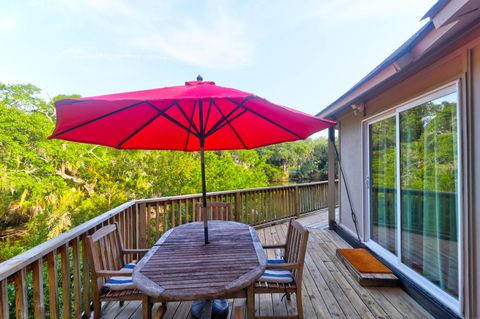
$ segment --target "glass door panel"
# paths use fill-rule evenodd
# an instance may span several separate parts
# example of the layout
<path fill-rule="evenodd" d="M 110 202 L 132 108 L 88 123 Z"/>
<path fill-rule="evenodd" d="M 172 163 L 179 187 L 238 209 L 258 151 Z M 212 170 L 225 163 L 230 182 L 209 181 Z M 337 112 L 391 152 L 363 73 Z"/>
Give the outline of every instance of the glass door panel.
<path fill-rule="evenodd" d="M 370 203 L 370 239 L 374 241 L 387 250 L 395 254 L 396 250 L 397 224 L 396 219 L 397 210 L 396 171 L 396 117 L 392 117 L 373 123 L 369 125 L 369 166 L 370 189 L 369 193 Z"/>
<path fill-rule="evenodd" d="M 414 107 L 399 113 L 400 146 L 401 246 L 402 262 L 453 296 L 458 297 L 458 236 L 457 232 L 458 218 L 458 161 L 457 128 L 457 92 Z"/>

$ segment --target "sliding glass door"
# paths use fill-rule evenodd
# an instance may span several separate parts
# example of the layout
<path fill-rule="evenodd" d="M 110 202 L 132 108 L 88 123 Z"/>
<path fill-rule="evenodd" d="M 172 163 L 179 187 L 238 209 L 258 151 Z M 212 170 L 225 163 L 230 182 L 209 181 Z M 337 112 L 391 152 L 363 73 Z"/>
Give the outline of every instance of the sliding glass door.
<path fill-rule="evenodd" d="M 452 85 L 404 105 L 392 111 L 391 116 L 370 122 L 367 126 L 368 142 L 368 197 L 370 225 L 370 239 L 391 255 L 391 259 L 402 267 L 408 267 L 410 273 L 419 275 L 441 293 L 446 293 L 458 301 L 459 295 L 459 175 L 458 116 L 457 112 L 458 96 L 456 86 Z"/>
<path fill-rule="evenodd" d="M 458 297 L 458 236 L 457 232 L 458 224 L 458 167 L 457 122 L 457 93 L 447 95 L 400 112 L 400 151 L 401 229 L 402 262 L 453 296 Z"/>
<path fill-rule="evenodd" d="M 397 235 L 396 210 L 397 203 L 396 196 L 396 119 L 394 116 L 373 123 L 369 125 L 370 165 L 370 214 L 370 235 L 371 239 L 392 253 L 396 253 L 396 239 Z"/>

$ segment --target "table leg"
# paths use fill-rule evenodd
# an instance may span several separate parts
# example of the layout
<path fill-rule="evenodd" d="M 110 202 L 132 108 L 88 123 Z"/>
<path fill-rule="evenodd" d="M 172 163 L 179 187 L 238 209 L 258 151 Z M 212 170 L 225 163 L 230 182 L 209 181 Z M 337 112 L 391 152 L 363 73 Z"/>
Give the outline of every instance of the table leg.
<path fill-rule="evenodd" d="M 143 295 L 142 300 L 142 318 L 145 319 L 152 319 L 152 304 L 151 300 L 148 295 Z"/>
<path fill-rule="evenodd" d="M 255 300 L 254 289 L 254 285 L 251 285 L 247 287 L 247 318 L 250 319 L 254 319 L 255 313 Z"/>

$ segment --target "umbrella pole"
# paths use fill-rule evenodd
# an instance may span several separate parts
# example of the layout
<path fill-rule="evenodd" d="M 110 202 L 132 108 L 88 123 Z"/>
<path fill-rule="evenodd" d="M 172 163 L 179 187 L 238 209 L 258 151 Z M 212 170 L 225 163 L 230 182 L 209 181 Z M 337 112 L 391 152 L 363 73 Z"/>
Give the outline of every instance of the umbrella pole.
<path fill-rule="evenodd" d="M 208 222 L 207 201 L 206 189 L 205 170 L 205 164 L 204 153 L 204 149 L 203 144 L 200 149 L 201 163 L 202 185 L 202 200 L 204 216 L 204 238 L 205 244 L 209 244 L 208 235 Z"/>

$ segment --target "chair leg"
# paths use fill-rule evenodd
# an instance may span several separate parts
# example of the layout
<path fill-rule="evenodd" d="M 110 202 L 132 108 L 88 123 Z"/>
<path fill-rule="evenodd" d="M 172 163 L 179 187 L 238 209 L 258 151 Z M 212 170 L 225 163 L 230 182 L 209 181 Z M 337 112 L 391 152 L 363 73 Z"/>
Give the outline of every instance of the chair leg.
<path fill-rule="evenodd" d="M 119 302 L 119 306 L 122 307 L 124 306 L 124 301 L 122 300 L 120 301 Z"/>
<path fill-rule="evenodd" d="M 94 318 L 96 319 L 100 319 L 101 317 L 101 302 L 98 298 L 94 298 L 93 304 L 93 308 Z"/>
<path fill-rule="evenodd" d="M 291 301 L 291 293 L 287 292 L 286 295 L 286 299 L 289 301 Z"/>
<path fill-rule="evenodd" d="M 145 294 L 142 298 L 142 318 L 145 319 L 152 319 L 152 303 L 150 298 L 146 295 Z"/>
<path fill-rule="evenodd" d="M 244 308 L 240 306 L 235 306 L 233 310 L 233 312 L 232 319 L 243 319 L 244 317 Z"/>
<path fill-rule="evenodd" d="M 303 319 L 303 308 L 302 297 L 302 293 L 301 288 L 299 288 L 296 293 L 295 296 L 296 297 L 297 309 L 298 319 Z"/>

